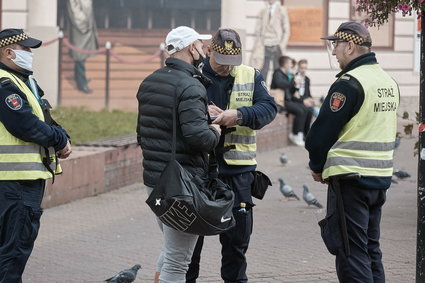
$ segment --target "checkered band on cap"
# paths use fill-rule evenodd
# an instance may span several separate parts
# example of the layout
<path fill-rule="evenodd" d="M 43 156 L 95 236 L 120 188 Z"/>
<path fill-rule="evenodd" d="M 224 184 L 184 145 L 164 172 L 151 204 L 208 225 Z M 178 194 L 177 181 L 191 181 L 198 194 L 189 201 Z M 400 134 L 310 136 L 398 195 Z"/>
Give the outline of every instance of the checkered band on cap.
<path fill-rule="evenodd" d="M 239 46 L 239 48 L 237 47 L 233 48 L 233 41 L 225 41 L 224 43 L 225 47 L 222 46 L 213 41 L 212 42 L 212 49 L 217 52 L 224 55 L 238 55 L 241 53 L 241 49 Z"/>
<path fill-rule="evenodd" d="M 334 36 L 340 39 L 347 41 L 353 41 L 355 44 L 360 45 L 364 44 L 365 42 L 363 38 L 357 35 L 344 32 L 345 31 L 339 31 L 335 33 Z"/>
<path fill-rule="evenodd" d="M 9 45 L 25 40 L 29 38 L 29 37 L 27 34 L 23 33 L 16 35 L 5 38 L 0 41 L 0 48 L 5 46 Z"/>

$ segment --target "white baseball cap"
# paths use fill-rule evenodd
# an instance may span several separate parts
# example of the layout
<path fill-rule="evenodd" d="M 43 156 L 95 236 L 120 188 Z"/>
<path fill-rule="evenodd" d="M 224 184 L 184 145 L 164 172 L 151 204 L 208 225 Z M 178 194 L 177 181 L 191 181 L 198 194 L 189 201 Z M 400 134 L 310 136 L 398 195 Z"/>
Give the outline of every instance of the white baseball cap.
<path fill-rule="evenodd" d="M 191 44 L 197 40 L 208 40 L 212 38 L 212 35 L 208 34 L 200 34 L 193 29 L 189 27 L 185 26 L 180 26 L 176 28 L 171 30 L 168 34 L 166 38 L 166 50 L 170 55 L 183 49 Z"/>

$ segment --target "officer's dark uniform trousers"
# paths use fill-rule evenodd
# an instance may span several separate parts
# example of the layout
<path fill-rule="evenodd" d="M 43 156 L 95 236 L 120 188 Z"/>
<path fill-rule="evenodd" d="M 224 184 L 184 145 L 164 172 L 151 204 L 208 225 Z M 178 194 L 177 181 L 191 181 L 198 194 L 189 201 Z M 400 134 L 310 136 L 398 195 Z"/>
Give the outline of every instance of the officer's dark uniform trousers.
<path fill-rule="evenodd" d="M 235 193 L 235 206 L 233 212 L 236 222 L 236 226 L 219 235 L 220 242 L 222 246 L 221 276 L 225 283 L 237 283 L 248 282 L 246 274 L 247 264 L 245 254 L 248 248 L 251 234 L 253 229 L 253 213 L 251 205 L 248 201 L 246 213 L 239 211 L 239 205 L 242 199 L 251 199 L 251 185 L 254 178 L 252 172 L 247 172 L 241 174 L 229 176 L 220 176 L 220 179 L 231 187 Z M 204 238 L 200 236 L 196 245 L 188 271 L 186 275 L 186 283 L 195 283 L 199 273 L 199 264 L 201 251 Z"/>
<path fill-rule="evenodd" d="M 339 281 L 345 283 L 357 282 L 360 283 L 381 283 L 385 282 L 384 268 L 381 261 L 382 255 L 379 244 L 381 212 L 382 205 L 386 202 L 386 189 L 367 189 L 356 186 L 356 181 L 346 180 L 340 180 L 340 187 L 345 213 L 350 251 L 350 255 L 347 258 L 342 241 L 338 246 L 338 251 L 336 255 L 336 268 Z M 327 212 L 327 217 L 338 211 L 336 207 L 336 195 L 331 184 L 328 189 Z M 340 230 L 340 227 L 335 228 Z"/>
<path fill-rule="evenodd" d="M 43 196 L 45 184 L 45 180 L 39 180 L 17 181 L 0 181 L 0 283 L 17 283 L 22 282 L 20 278 L 26 263 L 32 251 L 34 243 L 38 233 L 42 211 L 40 207 Z M 11 219 L 10 223 L 5 220 Z"/>

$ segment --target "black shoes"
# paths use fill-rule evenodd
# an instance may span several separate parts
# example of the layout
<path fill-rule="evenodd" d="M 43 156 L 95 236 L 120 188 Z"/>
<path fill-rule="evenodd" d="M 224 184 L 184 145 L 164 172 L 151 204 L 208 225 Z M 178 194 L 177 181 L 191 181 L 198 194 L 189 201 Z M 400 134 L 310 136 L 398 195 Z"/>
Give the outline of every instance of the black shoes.
<path fill-rule="evenodd" d="M 81 87 L 80 91 L 85 93 L 88 94 L 92 93 L 93 91 L 93 90 L 88 88 L 88 86 L 86 86 L 82 88 Z"/>

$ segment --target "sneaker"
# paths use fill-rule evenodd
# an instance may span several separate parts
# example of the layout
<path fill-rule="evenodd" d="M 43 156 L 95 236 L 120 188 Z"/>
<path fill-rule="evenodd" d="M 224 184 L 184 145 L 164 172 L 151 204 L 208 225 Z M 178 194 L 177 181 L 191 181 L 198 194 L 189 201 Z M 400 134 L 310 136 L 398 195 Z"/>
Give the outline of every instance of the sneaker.
<path fill-rule="evenodd" d="M 304 145 L 304 136 L 303 132 L 299 132 L 297 135 L 297 139 L 300 144 L 301 142 L 303 147 Z"/>
<path fill-rule="evenodd" d="M 289 134 L 289 138 L 292 143 L 298 146 L 304 146 L 303 136 L 303 132 L 302 134 L 301 132 L 296 135 L 295 135 L 291 133 Z"/>

